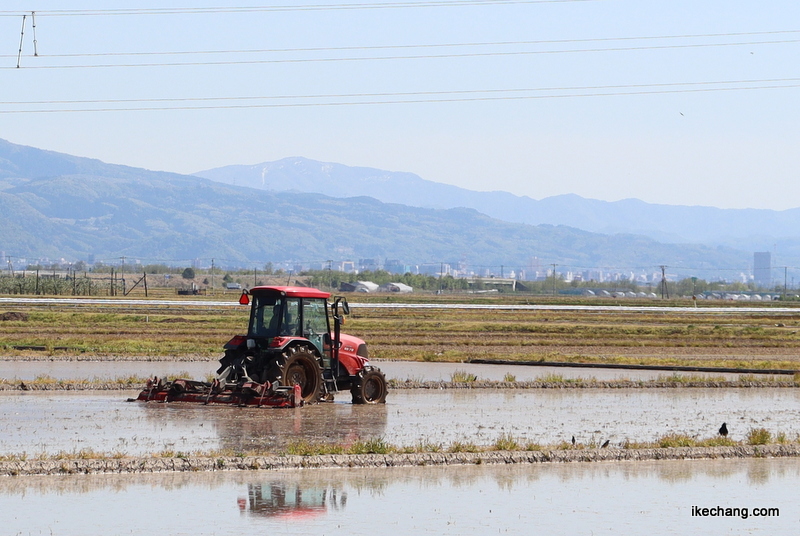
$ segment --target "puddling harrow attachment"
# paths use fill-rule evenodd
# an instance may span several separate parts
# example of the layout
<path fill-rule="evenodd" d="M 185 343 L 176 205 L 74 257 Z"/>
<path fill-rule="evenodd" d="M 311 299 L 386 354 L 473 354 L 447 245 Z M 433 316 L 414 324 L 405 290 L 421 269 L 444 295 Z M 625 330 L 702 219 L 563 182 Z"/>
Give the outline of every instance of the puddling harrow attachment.
<path fill-rule="evenodd" d="M 300 385 L 288 386 L 275 385 L 268 382 L 262 383 L 252 382 L 226 383 L 216 379 L 211 383 L 185 379 L 178 379 L 166 382 L 157 377 L 150 378 L 136 400 L 140 401 L 173 402 L 187 402 L 207 404 L 227 404 L 240 406 L 292 408 L 301 406 L 304 402 L 301 393 Z"/>

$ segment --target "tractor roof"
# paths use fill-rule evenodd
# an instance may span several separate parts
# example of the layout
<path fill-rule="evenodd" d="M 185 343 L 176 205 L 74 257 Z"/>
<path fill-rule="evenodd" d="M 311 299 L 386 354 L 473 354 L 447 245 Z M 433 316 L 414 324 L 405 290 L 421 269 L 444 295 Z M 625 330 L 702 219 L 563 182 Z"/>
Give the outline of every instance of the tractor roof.
<path fill-rule="evenodd" d="M 315 288 L 303 287 L 277 286 L 257 286 L 250 289 L 250 294 L 263 293 L 278 293 L 289 297 L 308 298 L 321 298 L 326 299 L 330 297 L 330 293 L 321 291 Z"/>

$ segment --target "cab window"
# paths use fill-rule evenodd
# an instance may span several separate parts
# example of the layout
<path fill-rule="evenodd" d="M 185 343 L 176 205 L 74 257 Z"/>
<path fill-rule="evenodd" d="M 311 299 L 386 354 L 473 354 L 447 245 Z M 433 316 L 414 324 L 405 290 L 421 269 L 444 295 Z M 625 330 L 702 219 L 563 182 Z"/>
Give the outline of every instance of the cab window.
<path fill-rule="evenodd" d="M 278 335 L 281 318 L 281 310 L 283 303 L 282 298 L 273 296 L 260 296 L 254 295 L 249 330 L 249 335 L 255 337 L 274 337 Z"/>
<path fill-rule="evenodd" d="M 286 305 L 284 310 L 283 321 L 280 331 L 280 335 L 285 336 L 295 336 L 300 335 L 300 317 L 299 312 L 300 300 L 296 298 L 286 299 Z"/>
<path fill-rule="evenodd" d="M 324 334 L 329 332 L 326 310 L 326 299 L 319 299 L 305 298 L 303 301 L 303 335 L 317 347 L 321 355 L 324 352 L 323 347 Z"/>

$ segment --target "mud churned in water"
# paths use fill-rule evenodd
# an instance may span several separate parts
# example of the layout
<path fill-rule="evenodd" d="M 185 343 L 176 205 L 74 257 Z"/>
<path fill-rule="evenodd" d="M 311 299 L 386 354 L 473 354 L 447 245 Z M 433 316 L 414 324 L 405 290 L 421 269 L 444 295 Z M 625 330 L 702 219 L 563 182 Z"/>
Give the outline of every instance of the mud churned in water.
<path fill-rule="evenodd" d="M 597 380 L 555 381 L 525 381 L 513 382 L 482 380 L 471 382 L 395 380 L 389 380 L 389 388 L 401 390 L 412 389 L 432 390 L 529 389 L 631 389 L 666 388 L 800 388 L 800 382 L 768 380 L 699 381 L 675 381 L 667 380 Z M 144 384 L 140 385 L 110 380 L 56 380 L 34 381 L 6 380 L 0 379 L 0 391 L 112 391 L 138 389 L 144 389 Z"/>

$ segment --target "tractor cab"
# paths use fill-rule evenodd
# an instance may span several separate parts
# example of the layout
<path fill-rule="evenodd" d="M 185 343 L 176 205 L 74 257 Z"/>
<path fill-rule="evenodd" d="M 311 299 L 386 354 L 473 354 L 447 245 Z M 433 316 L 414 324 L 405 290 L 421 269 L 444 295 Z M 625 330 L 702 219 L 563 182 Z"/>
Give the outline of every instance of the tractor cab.
<path fill-rule="evenodd" d="M 247 338 L 252 340 L 259 346 L 269 346 L 288 338 L 298 337 L 307 339 L 322 356 L 330 349 L 330 329 L 326 298 L 313 296 L 289 296 L 275 292 L 253 292 L 251 310 Z"/>

